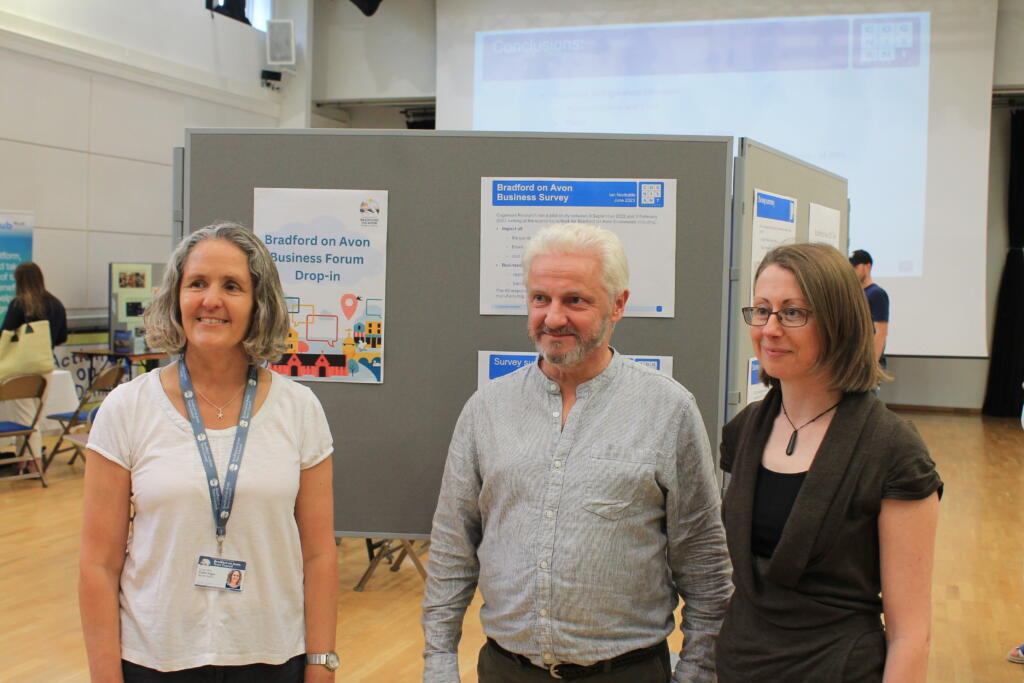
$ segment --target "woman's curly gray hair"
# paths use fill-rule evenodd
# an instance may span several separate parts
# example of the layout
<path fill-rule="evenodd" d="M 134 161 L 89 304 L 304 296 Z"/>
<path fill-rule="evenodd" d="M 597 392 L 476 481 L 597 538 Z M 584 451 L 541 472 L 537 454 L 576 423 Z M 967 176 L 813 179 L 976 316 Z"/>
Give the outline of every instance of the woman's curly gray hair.
<path fill-rule="evenodd" d="M 166 268 L 162 285 L 145 314 L 146 339 L 149 346 L 171 353 L 183 353 L 187 343 L 182 324 L 179 296 L 184 267 L 191 250 L 202 241 L 218 239 L 227 241 L 241 249 L 246 255 L 253 282 L 253 308 L 249 326 L 242 344 L 251 363 L 278 360 L 284 352 L 289 326 L 289 318 L 278 273 L 271 256 L 261 240 L 245 227 L 236 223 L 221 222 L 200 229 L 184 237 L 172 254 Z"/>

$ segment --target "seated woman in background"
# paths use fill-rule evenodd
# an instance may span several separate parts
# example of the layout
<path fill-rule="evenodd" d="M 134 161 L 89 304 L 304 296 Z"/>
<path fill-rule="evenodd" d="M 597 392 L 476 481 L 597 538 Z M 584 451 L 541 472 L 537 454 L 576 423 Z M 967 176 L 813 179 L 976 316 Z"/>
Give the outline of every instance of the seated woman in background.
<path fill-rule="evenodd" d="M 259 366 L 262 362 L 279 358 L 285 347 L 289 319 L 276 269 L 263 243 L 240 225 L 219 223 L 188 235 L 171 256 L 162 288 L 145 314 L 150 345 L 181 355 L 172 365 L 144 374 L 114 390 L 104 402 L 88 438 L 80 569 L 80 607 L 91 674 L 94 681 L 156 681 L 170 674 L 175 681 L 201 680 L 307 682 L 334 680 L 337 568 L 333 526 L 331 435 L 321 404 L 309 388 Z"/>
<path fill-rule="evenodd" d="M 762 401 L 749 405 L 723 428 L 721 467 L 732 475 L 724 498 L 723 515 L 734 572 L 735 589 L 717 644 L 717 674 L 720 682 L 750 681 L 926 681 L 931 613 L 931 578 L 941 482 L 926 447 L 911 424 L 889 411 L 869 390 L 885 377 L 874 355 L 872 327 L 868 307 L 854 271 L 843 254 L 824 244 L 780 246 L 765 256 L 757 270 L 752 306 L 742 309 L 765 383 L 772 388 Z"/>
<path fill-rule="evenodd" d="M 16 267 L 14 274 L 16 292 L 8 307 L 3 323 L 3 330 L 16 330 L 27 322 L 47 321 L 49 323 L 51 348 L 64 343 L 68 338 L 66 310 L 61 301 L 46 289 L 42 271 L 35 262 L 23 262 Z M 0 410 L 5 418 L 23 424 L 30 424 L 36 413 L 38 405 L 35 399 L 17 399 L 6 403 Z M 38 430 L 29 437 L 30 446 L 37 457 L 42 455 L 42 434 Z M 30 469 L 34 467 L 30 462 L 25 468 Z M 47 383 L 50 375 L 46 372 Z"/>
<path fill-rule="evenodd" d="M 52 348 L 62 344 L 68 339 L 66 310 L 61 302 L 45 288 L 42 271 L 35 262 L 22 262 L 14 271 L 16 293 L 9 305 L 3 323 L 3 330 L 15 330 L 25 323 L 45 320 L 49 322 Z"/>

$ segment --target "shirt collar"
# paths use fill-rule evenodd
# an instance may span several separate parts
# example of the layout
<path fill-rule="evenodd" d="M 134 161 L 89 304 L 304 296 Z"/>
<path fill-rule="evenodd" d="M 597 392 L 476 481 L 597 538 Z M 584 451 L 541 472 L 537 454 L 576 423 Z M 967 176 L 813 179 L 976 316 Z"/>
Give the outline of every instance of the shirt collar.
<path fill-rule="evenodd" d="M 599 391 L 610 383 L 618 373 L 626 359 L 613 347 L 608 346 L 612 352 L 612 359 L 600 374 L 577 386 L 576 393 L 577 397 Z M 535 387 L 549 394 L 559 394 L 560 392 L 558 384 L 546 376 L 541 369 L 540 364 L 540 355 L 530 367 L 530 371 L 533 375 L 532 381 Z"/>

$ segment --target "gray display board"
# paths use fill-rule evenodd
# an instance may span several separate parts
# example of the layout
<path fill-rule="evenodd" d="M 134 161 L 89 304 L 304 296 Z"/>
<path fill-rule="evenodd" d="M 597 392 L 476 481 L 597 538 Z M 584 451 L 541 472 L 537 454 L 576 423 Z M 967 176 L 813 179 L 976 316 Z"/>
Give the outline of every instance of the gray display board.
<path fill-rule="evenodd" d="M 849 202 L 846 179 L 747 138 L 740 138 L 735 174 L 733 259 L 732 257 L 729 352 L 727 421 L 747 404 L 748 362 L 754 355 L 747 327 L 741 317 L 740 308 L 749 304 L 752 283 L 750 270 L 754 223 L 753 197 L 755 188 L 797 199 L 796 228 L 796 243 L 808 242 L 810 202 L 840 211 L 839 245 L 845 253 L 848 243 Z"/>
<path fill-rule="evenodd" d="M 429 535 L 449 440 L 461 408 L 477 387 L 477 350 L 531 350 L 524 316 L 479 316 L 480 183 L 482 177 L 677 178 L 676 315 L 673 319 L 625 318 L 616 328 L 612 343 L 624 353 L 674 356 L 674 376 L 694 393 L 713 443 L 717 443 L 724 410 L 728 236 L 731 197 L 732 139 L 712 137 L 443 133 L 430 131 L 238 130 L 189 130 L 186 143 L 185 223 L 190 231 L 222 219 L 253 225 L 253 187 L 277 187 L 388 190 L 389 196 L 384 384 L 309 383 L 325 407 L 335 442 L 335 528 L 339 536 L 421 538 Z"/>

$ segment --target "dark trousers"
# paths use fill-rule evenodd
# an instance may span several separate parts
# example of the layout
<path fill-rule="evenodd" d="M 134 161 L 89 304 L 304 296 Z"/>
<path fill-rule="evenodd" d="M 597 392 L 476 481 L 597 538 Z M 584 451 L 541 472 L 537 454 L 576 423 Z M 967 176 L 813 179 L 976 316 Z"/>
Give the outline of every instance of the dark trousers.
<path fill-rule="evenodd" d="M 550 683 L 554 680 L 547 670 L 515 660 L 500 652 L 488 642 L 480 650 L 477 668 L 479 683 Z M 667 645 L 658 654 L 642 661 L 629 664 L 608 672 L 601 672 L 579 679 L 583 683 L 669 683 L 671 679 L 670 659 Z"/>
<path fill-rule="evenodd" d="M 162 672 L 122 660 L 122 669 L 125 683 L 303 683 L 305 669 L 305 654 L 291 658 L 283 664 L 274 665 L 261 663 L 238 666 L 216 666 L 212 665 L 169 672 Z"/>

